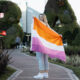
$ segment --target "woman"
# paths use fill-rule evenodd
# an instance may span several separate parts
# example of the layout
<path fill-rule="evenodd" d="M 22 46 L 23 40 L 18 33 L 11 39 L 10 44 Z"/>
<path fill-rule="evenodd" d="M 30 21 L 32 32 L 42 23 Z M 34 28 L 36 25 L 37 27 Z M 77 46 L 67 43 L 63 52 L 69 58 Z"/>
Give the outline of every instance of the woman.
<path fill-rule="evenodd" d="M 39 79 L 48 78 L 48 73 L 49 67 L 48 60 L 48 56 L 49 55 L 38 52 L 36 52 L 36 56 L 38 61 L 39 67 L 40 72 L 35 76 L 32 78 Z M 40 14 L 39 17 L 40 21 L 43 22 L 47 27 L 48 25 L 47 19 L 45 14 Z"/>

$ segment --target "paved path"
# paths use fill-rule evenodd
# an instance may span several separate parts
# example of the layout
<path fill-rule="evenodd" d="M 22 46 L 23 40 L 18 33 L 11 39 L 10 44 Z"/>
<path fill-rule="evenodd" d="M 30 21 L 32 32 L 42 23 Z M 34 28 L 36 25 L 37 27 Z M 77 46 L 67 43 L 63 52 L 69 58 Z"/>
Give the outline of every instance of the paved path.
<path fill-rule="evenodd" d="M 39 72 L 38 67 L 38 63 L 36 59 L 36 57 L 29 56 L 24 54 L 25 53 L 22 53 L 20 49 L 18 50 L 19 49 L 15 49 L 14 51 L 10 53 L 12 57 L 13 57 L 11 61 L 13 61 L 13 63 L 11 63 L 11 66 L 15 68 L 17 68 L 18 72 L 17 70 L 17 74 L 16 72 L 12 77 L 13 78 L 8 80 L 36 80 L 32 78 L 34 77 L 33 76 L 37 74 Z M 67 69 L 63 67 L 53 64 L 49 63 L 49 69 L 50 67 L 49 72 L 49 78 L 47 79 L 42 79 L 45 80 L 77 80 L 75 79 L 74 78 L 72 74 L 72 72 L 71 72 Z"/>

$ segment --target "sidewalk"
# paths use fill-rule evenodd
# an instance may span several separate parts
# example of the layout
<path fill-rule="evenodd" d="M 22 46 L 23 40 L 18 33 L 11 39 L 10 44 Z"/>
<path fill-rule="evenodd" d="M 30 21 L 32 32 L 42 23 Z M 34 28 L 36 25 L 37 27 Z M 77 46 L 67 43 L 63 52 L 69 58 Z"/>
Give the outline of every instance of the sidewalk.
<path fill-rule="evenodd" d="M 16 71 L 8 80 L 36 80 L 32 78 L 34 77 L 33 76 L 37 74 L 39 72 L 38 69 L 38 63 L 36 59 L 36 57 L 25 55 L 27 54 L 22 53 L 20 49 L 18 50 L 19 49 L 15 49 L 11 54 L 12 58 L 13 57 L 11 61 L 12 61 L 14 62 L 10 64 L 10 66 L 16 69 L 17 69 L 17 73 Z M 45 80 L 79 80 L 74 78 L 76 77 L 74 77 L 72 72 L 73 71 L 71 71 L 66 68 L 59 66 L 58 65 L 49 63 L 49 69 L 50 67 L 49 72 L 49 78 L 47 79 L 42 79 Z"/>

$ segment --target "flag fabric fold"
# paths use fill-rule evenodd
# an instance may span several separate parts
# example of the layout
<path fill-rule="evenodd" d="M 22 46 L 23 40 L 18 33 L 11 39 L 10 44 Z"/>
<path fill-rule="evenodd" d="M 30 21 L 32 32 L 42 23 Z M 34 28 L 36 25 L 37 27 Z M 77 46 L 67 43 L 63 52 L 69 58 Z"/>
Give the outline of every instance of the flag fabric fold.
<path fill-rule="evenodd" d="M 48 27 L 41 21 L 35 17 L 34 18 L 32 30 L 31 37 L 31 50 L 36 52 L 40 52 L 44 54 L 49 54 L 47 55 L 51 58 L 57 58 L 63 61 L 66 61 L 66 57 L 63 45 L 62 38 L 59 34 L 50 28 Z"/>

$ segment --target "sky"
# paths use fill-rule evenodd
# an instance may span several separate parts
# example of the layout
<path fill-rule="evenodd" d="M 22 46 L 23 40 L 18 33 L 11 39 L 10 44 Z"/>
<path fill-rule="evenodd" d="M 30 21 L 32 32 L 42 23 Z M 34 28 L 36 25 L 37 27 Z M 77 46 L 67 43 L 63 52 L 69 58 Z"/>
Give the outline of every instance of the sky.
<path fill-rule="evenodd" d="M 71 8 L 72 7 L 77 18 L 77 21 L 80 25 L 80 0 L 69 0 L 67 1 L 71 4 Z"/>
<path fill-rule="evenodd" d="M 36 10 L 41 13 L 45 12 L 44 11 L 44 8 L 46 4 L 46 2 L 49 0 L 10 0 L 19 4 L 22 10 L 23 9 L 24 11 L 25 7 L 25 2 L 27 2 L 27 6 L 32 8 Z"/>
<path fill-rule="evenodd" d="M 44 11 L 45 6 L 48 0 L 26 0 L 28 4 L 28 6 L 29 6 L 34 9 L 41 13 L 45 12 Z"/>
<path fill-rule="evenodd" d="M 27 6 L 32 8 L 41 13 L 43 13 L 45 8 L 45 6 L 48 0 L 10 0 L 16 2 L 21 6 L 19 7 L 23 10 L 27 9 L 26 8 L 26 4 L 25 4 L 27 1 Z M 80 25 L 80 0 L 68 0 L 69 4 L 70 3 L 73 10 L 77 18 L 77 21 Z"/>

